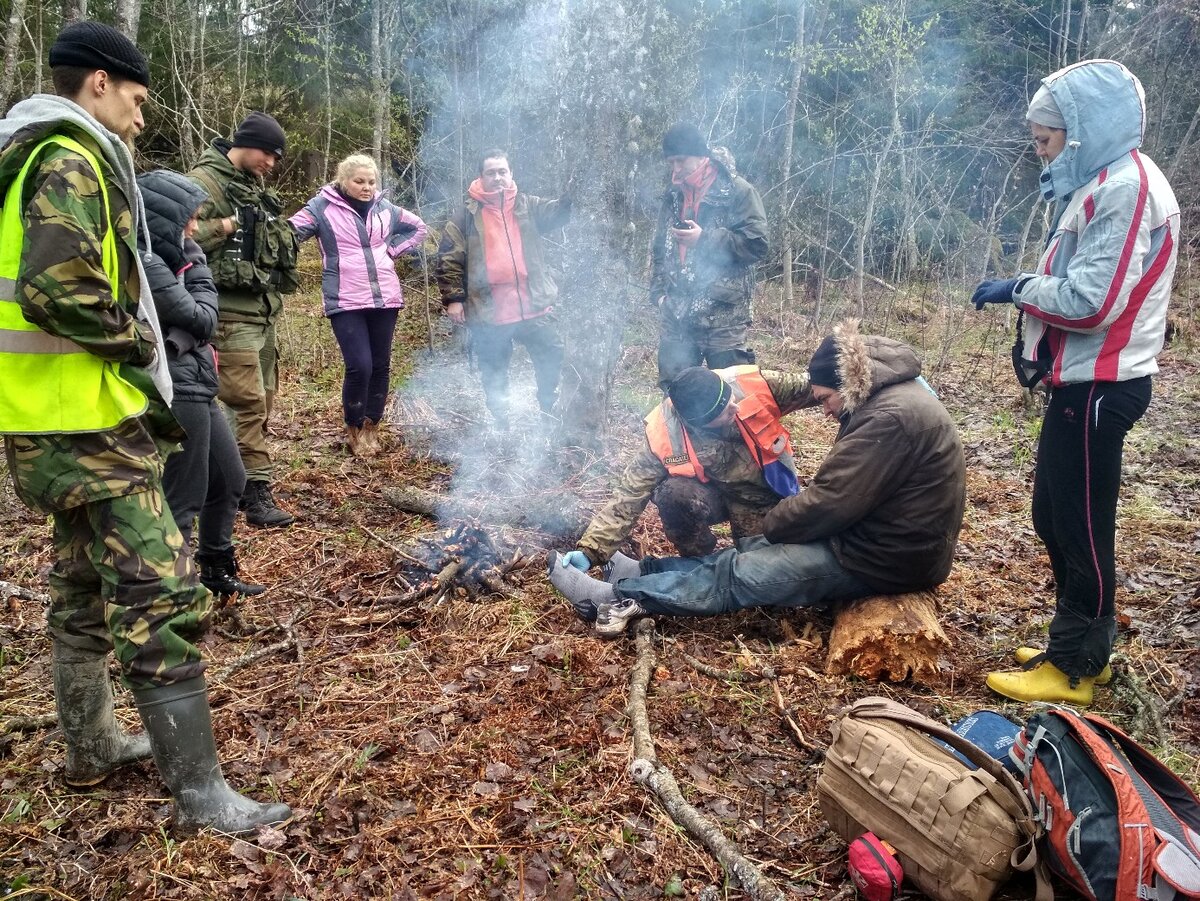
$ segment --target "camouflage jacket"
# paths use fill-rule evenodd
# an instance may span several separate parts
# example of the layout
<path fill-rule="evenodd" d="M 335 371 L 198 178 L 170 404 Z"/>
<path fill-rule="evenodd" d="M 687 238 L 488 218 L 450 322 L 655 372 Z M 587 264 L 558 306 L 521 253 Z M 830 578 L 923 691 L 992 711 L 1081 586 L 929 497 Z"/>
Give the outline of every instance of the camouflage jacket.
<path fill-rule="evenodd" d="M 683 204 L 682 189 L 672 184 L 663 197 L 651 250 L 651 303 L 658 303 L 662 297 L 661 314 L 664 318 L 703 328 L 714 328 L 750 322 L 753 266 L 767 255 L 768 247 L 764 206 L 755 188 L 737 174 L 732 158 L 723 148 L 714 148 L 713 160 L 719 172 L 707 192 L 694 219 L 703 230 L 698 243 L 687 252 L 685 262 L 680 262 L 679 249 L 669 228 L 680 215 Z"/>
<path fill-rule="evenodd" d="M 481 203 L 473 198 L 469 198 L 447 222 L 439 245 L 436 275 L 443 305 L 463 302 L 468 324 L 489 325 L 493 320 L 493 305 L 484 252 Z M 557 301 L 558 289 L 544 254 L 542 234 L 565 227 L 571 214 L 571 203 L 565 199 L 551 200 L 518 191 L 512 213 L 519 229 L 531 296 L 532 315 L 539 315 Z"/>
<path fill-rule="evenodd" d="M 282 292 L 278 290 L 257 290 L 231 285 L 229 267 L 238 265 L 233 258 L 242 255 L 233 245 L 236 235 L 226 235 L 222 220 L 234 216 L 242 207 L 253 206 L 259 220 L 275 219 L 284 225 L 293 254 L 296 248 L 294 232 L 280 216 L 283 204 L 275 191 L 266 187 L 262 180 L 235 167 L 226 156 L 232 145 L 227 140 L 217 139 L 203 153 L 187 175 L 210 195 L 210 200 L 201 205 L 197 215 L 199 221 L 195 239 L 205 253 L 219 290 L 219 318 L 221 322 L 236 321 L 266 324 L 274 321 L 282 311 Z M 213 185 L 222 190 L 214 194 Z M 243 260 L 244 268 L 251 262 Z M 271 279 L 268 272 L 263 278 Z"/>
<path fill-rule="evenodd" d="M 148 326 L 134 318 L 140 286 L 132 251 L 132 211 L 115 178 L 105 173 L 113 225 L 117 231 L 121 292 L 114 298 L 102 262 L 101 240 L 106 222 L 100 186 L 95 173 L 79 154 L 51 145 L 26 180 L 23 198 L 26 233 L 15 293 L 24 317 L 49 333 L 69 339 L 95 355 L 122 364 L 121 375 L 147 394 L 150 406 L 146 414 L 104 432 L 70 435 L 61 434 L 5 436 L 9 468 L 19 497 L 32 508 L 52 511 L 140 490 L 162 469 L 156 438 L 165 446 L 179 437 L 178 427 L 160 398 L 145 367 L 154 357 L 155 339 Z M 68 134 L 103 156 L 88 134 L 48 122 L 19 131 L 0 153 L 0 188 L 12 182 L 34 145 L 51 132 Z"/>
<path fill-rule="evenodd" d="M 727 434 L 689 427 L 688 434 L 709 482 L 721 495 L 732 513 L 750 513 L 761 517 L 775 506 L 780 498 L 764 479 L 762 471 L 736 429 Z M 651 449 L 648 441 L 643 440 L 640 450 L 624 471 L 607 505 L 594 516 L 578 545 L 594 563 L 605 563 L 629 534 L 659 484 L 668 478 L 667 470 Z M 795 374 L 764 370 L 762 374 L 783 414 L 814 404 L 806 373 Z"/>

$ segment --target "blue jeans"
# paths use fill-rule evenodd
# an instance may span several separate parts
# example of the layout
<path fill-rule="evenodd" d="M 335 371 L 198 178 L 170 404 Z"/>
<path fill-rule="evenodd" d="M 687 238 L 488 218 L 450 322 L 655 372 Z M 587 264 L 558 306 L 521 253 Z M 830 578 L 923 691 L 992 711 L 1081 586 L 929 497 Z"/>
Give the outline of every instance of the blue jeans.
<path fill-rule="evenodd" d="M 700 558 L 648 558 L 642 561 L 643 576 L 620 580 L 614 588 L 618 597 L 632 599 L 650 613 L 683 616 L 708 616 L 759 606 L 799 607 L 822 606 L 879 593 L 840 565 L 827 541 L 798 544 L 772 544 L 760 536 L 740 540 L 737 546 Z"/>

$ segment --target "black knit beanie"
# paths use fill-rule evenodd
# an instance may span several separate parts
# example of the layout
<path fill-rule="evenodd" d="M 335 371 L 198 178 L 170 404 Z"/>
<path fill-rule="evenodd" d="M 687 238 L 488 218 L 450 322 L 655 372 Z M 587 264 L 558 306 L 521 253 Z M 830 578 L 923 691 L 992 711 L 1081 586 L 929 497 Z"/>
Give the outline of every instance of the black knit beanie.
<path fill-rule="evenodd" d="M 838 366 L 836 340 L 832 335 L 822 341 L 815 352 L 808 366 L 810 384 L 838 390 L 842 388 L 842 380 Z"/>
<path fill-rule="evenodd" d="M 690 367 L 679 373 L 667 388 L 667 393 L 676 411 L 686 423 L 697 426 L 706 425 L 722 413 L 731 400 L 732 393 L 728 384 L 713 371 L 703 367 Z"/>
<path fill-rule="evenodd" d="M 688 156 L 705 157 L 709 155 L 709 147 L 697 127 L 689 123 L 681 123 L 674 124 L 666 133 L 663 140 L 663 157 L 680 156 Z"/>
<path fill-rule="evenodd" d="M 233 134 L 232 147 L 256 148 L 270 152 L 281 158 L 283 156 L 286 143 L 285 133 L 276 119 L 264 113 L 256 111 L 248 114 Z"/>
<path fill-rule="evenodd" d="M 114 76 L 134 81 L 146 87 L 150 86 L 150 74 L 146 58 L 130 39 L 115 28 L 95 21 L 85 20 L 70 24 L 59 33 L 49 52 L 49 67 L 75 66 L 93 71 L 103 70 Z"/>

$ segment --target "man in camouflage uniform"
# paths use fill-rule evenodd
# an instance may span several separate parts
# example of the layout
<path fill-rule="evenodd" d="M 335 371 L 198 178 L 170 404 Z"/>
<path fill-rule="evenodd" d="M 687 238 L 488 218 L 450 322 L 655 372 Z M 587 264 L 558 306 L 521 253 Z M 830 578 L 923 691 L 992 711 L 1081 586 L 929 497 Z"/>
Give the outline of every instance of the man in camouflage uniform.
<path fill-rule="evenodd" d="M 297 243 L 290 225 L 280 215 L 283 206 L 276 192 L 263 183 L 285 151 L 285 135 L 278 121 L 262 112 L 251 112 L 238 127 L 231 141 L 216 138 L 188 174 L 212 199 L 200 208 L 195 239 L 205 252 L 220 294 L 218 330 L 213 342 L 219 354 L 219 398 L 229 411 L 248 481 L 241 504 L 251 525 L 286 528 L 295 518 L 277 506 L 271 488 L 273 466 L 267 440 L 267 425 L 278 383 L 278 360 L 276 323 L 282 311 L 282 295 L 296 290 Z"/>
<path fill-rule="evenodd" d="M 152 755 L 177 800 L 177 823 L 238 832 L 291 815 L 284 805 L 258 805 L 228 788 L 217 762 L 198 641 L 208 623 L 210 600 L 162 498 L 163 455 L 184 436 L 170 412 L 171 385 L 162 350 L 162 335 L 136 247 L 141 208 L 128 145 L 141 130 L 150 74 L 144 57 L 122 33 L 99 23 L 83 21 L 64 29 L 49 52 L 56 96 L 38 95 L 14 105 L 0 125 L 0 425 L 13 486 L 24 503 L 52 518 L 55 553 L 48 624 L 52 639 L 55 700 L 67 748 L 65 779 L 71 785 L 95 785 L 119 766 Z M 108 650 L 115 651 L 125 684 L 132 690 L 148 734 L 134 737 L 117 728 L 107 670 Z"/>
<path fill-rule="evenodd" d="M 757 190 L 737 173 L 732 155 L 724 148 L 709 148 L 696 126 L 680 122 L 667 131 L 663 143 L 663 155 L 670 167 L 671 183 L 663 198 L 652 248 L 650 299 L 660 310 L 659 379 L 664 392 L 672 379 L 685 368 L 703 364 L 714 369 L 755 362 L 755 355 L 747 345 L 751 316 L 752 272 L 754 264 L 763 259 L 768 251 L 765 212 Z"/>
<path fill-rule="evenodd" d="M 700 557 L 712 553 L 717 543 L 711 526 L 728 520 L 735 540 L 761 534 L 763 518 L 784 497 L 798 489 L 787 438 L 780 446 L 780 466 L 764 465 L 761 452 L 757 451 L 734 420 L 741 406 L 750 409 L 744 395 L 739 401 L 728 390 L 721 394 L 721 385 L 737 387 L 737 377 L 755 378 L 768 393 L 769 415 L 779 435 L 787 436 L 778 418 L 811 403 L 808 375 L 766 371 L 747 366 L 714 372 L 697 366 L 683 371 L 668 387 L 668 398 L 647 417 L 647 437 L 638 455 L 628 464 L 607 505 L 594 516 L 575 550 L 561 557 L 563 564 L 581 570 L 609 561 L 652 499 L 658 508 L 666 536 L 682 557 Z M 686 456 L 696 460 L 693 477 L 674 475 L 678 461 L 660 448 L 652 430 L 661 413 L 677 421 L 687 437 Z M 579 612 L 589 620 L 595 611 L 584 606 Z M 629 560 L 616 553 L 617 564 Z"/>

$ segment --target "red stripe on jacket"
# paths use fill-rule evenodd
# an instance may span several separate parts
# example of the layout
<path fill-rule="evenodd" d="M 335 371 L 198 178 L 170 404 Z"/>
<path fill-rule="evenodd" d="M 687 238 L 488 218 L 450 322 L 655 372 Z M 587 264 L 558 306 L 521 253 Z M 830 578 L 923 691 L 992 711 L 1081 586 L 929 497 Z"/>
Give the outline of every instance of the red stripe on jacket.
<path fill-rule="evenodd" d="M 1161 277 L 1169 262 L 1174 244 L 1170 228 L 1167 223 L 1165 238 L 1156 259 L 1133 290 L 1127 309 L 1108 331 L 1097 359 L 1094 375 L 1095 381 L 1115 381 L 1119 372 L 1120 354 L 1128 344 L 1134 325 L 1146 298 Z"/>
<path fill-rule="evenodd" d="M 1104 301 L 1098 312 L 1081 319 L 1070 319 L 1045 312 L 1032 304 L 1023 304 L 1025 310 L 1046 323 L 1072 329 L 1086 329 L 1096 326 L 1106 318 L 1121 291 L 1132 255 L 1143 216 L 1148 192 L 1148 181 L 1144 167 L 1137 150 L 1129 151 L 1139 171 L 1139 189 L 1135 209 L 1117 267 Z"/>

